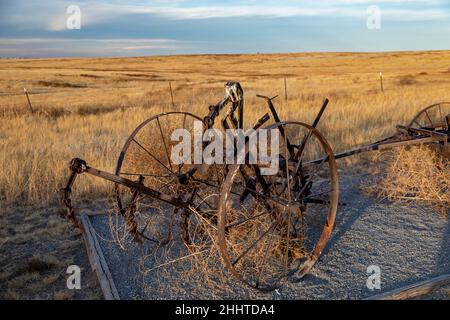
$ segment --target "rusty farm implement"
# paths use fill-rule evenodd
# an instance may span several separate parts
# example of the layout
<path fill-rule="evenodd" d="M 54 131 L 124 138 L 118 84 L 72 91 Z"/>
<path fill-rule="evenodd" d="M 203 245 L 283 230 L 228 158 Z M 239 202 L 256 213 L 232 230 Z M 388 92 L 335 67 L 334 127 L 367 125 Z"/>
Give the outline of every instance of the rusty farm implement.
<path fill-rule="evenodd" d="M 263 166 L 258 163 L 217 163 L 207 164 L 175 163 L 171 158 L 174 143 L 171 135 L 177 128 L 193 134 L 200 122 L 202 133 L 216 126 L 225 129 L 243 129 L 244 93 L 238 82 L 230 82 L 225 85 L 226 96 L 215 105 L 210 106 L 208 115 L 203 118 L 187 112 L 168 112 L 151 117 L 139 125 L 126 141 L 118 159 L 115 173 L 109 173 L 92 167 L 77 157 L 70 162 L 71 177 L 63 190 L 69 218 L 77 223 L 70 196 L 74 182 L 79 174 L 88 174 L 113 182 L 116 209 L 126 224 L 127 230 L 137 243 L 146 241 L 157 257 L 156 267 L 163 267 L 190 255 L 201 254 L 216 243 L 225 266 L 235 278 L 256 289 L 267 291 L 275 289 L 281 281 L 289 276 L 299 280 L 313 267 L 327 243 L 332 232 L 339 203 L 339 186 L 336 159 L 363 152 L 416 144 L 429 144 L 444 156 L 450 157 L 450 103 L 435 104 L 422 110 L 408 125 L 399 125 L 395 135 L 368 145 L 334 155 L 330 145 L 317 127 L 329 101 L 324 102 L 312 124 L 280 120 L 272 98 L 260 96 L 270 110 L 254 124 L 253 129 L 265 128 L 268 133 L 280 135 L 276 155 L 278 166 L 275 174 L 265 175 L 261 173 Z M 249 142 L 245 139 L 244 154 L 248 154 Z M 205 149 L 209 142 L 200 141 Z"/>

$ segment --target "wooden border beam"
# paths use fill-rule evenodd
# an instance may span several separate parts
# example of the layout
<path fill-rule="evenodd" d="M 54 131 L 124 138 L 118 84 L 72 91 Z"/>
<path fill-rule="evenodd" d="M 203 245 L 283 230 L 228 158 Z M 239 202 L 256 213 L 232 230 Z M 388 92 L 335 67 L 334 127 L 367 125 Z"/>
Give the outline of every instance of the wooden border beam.
<path fill-rule="evenodd" d="M 89 215 L 85 214 L 80 214 L 80 223 L 82 228 L 82 232 L 85 243 L 88 256 L 92 269 L 96 272 L 105 300 L 120 300 L 120 298 L 102 251 L 97 239 L 95 232 L 90 220 Z"/>
<path fill-rule="evenodd" d="M 425 295 L 430 294 L 439 288 L 446 285 L 450 285 L 450 274 L 443 274 L 445 275 L 438 276 L 428 280 L 423 281 L 407 286 L 403 287 L 387 292 L 364 299 L 365 300 L 403 300 L 418 297 Z"/>

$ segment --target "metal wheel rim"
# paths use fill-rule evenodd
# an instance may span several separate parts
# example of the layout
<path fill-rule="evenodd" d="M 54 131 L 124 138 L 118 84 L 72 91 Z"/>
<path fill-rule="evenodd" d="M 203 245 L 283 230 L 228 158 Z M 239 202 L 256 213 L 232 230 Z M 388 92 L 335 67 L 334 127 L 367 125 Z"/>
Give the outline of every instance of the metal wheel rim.
<path fill-rule="evenodd" d="M 278 122 L 267 127 L 267 129 L 272 129 L 282 125 L 294 124 L 302 126 L 310 130 L 318 139 L 321 143 L 324 150 L 329 157 L 328 161 L 330 169 L 330 180 L 332 183 L 332 192 L 330 192 L 332 202 L 328 211 L 327 218 L 320 237 L 306 261 L 302 265 L 298 267 L 298 277 L 301 278 L 312 268 L 317 261 L 329 240 L 334 226 L 338 204 L 339 190 L 337 167 L 333 152 L 329 144 L 322 134 L 318 130 L 307 124 L 301 122 L 289 121 Z M 230 196 L 230 189 L 239 170 L 240 165 L 230 165 L 229 170 L 223 185 L 219 201 L 218 220 L 218 238 L 219 248 L 224 264 L 234 277 L 248 286 L 261 291 L 271 291 L 277 288 L 279 284 L 270 285 L 262 287 L 256 287 L 242 276 L 234 267 L 231 262 L 227 247 L 225 228 L 227 212 L 226 207 L 227 202 Z"/>

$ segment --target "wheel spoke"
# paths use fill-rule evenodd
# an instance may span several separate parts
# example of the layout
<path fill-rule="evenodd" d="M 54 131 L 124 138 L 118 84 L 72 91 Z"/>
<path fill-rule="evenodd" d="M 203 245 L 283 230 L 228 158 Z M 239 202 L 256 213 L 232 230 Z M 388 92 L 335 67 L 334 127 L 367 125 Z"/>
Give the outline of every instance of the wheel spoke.
<path fill-rule="evenodd" d="M 320 170 L 316 169 L 313 173 L 309 175 L 308 179 L 304 184 L 298 194 L 296 198 L 295 197 L 295 201 L 298 201 L 299 199 L 303 194 L 306 190 L 306 189 L 312 180 L 312 179 L 316 177 L 317 173 Z M 328 158 L 323 158 L 321 162 L 320 162 L 318 166 L 322 165 Z"/>
<path fill-rule="evenodd" d="M 168 150 L 165 139 L 160 122 L 159 117 L 156 118 L 160 133 L 162 141 L 163 141 L 164 148 L 166 153 L 166 155 L 169 165 L 171 169 L 172 172 L 173 170 L 172 165 Z"/>
<path fill-rule="evenodd" d="M 426 112 L 425 110 L 425 113 L 429 121 L 431 126 L 433 126 L 433 122 L 430 117 L 427 110 Z"/>
<path fill-rule="evenodd" d="M 244 256 L 260 242 L 266 235 L 277 227 L 280 223 L 281 222 L 280 215 L 264 233 L 259 236 L 257 240 L 256 240 L 239 255 L 232 263 L 233 266 L 237 264 L 242 258 Z"/>
<path fill-rule="evenodd" d="M 309 129 L 308 134 L 305 136 L 304 137 L 302 141 L 299 145 L 297 153 L 295 159 L 300 159 L 306 145 L 308 141 L 312 134 L 312 129 Z"/>
<path fill-rule="evenodd" d="M 271 244 L 270 241 L 266 241 L 264 252 L 263 260 L 261 264 L 260 271 L 259 269 L 258 277 L 256 281 L 256 288 L 259 288 L 261 278 L 265 265 L 266 267 L 268 253 L 270 248 L 269 244 Z M 269 233 L 269 237 L 273 234 L 273 230 L 276 230 L 274 229 Z"/>
<path fill-rule="evenodd" d="M 227 225 L 224 227 L 227 229 L 238 226 L 244 223 L 258 218 L 265 215 L 270 214 L 270 212 L 269 211 L 265 211 L 265 212 L 249 217 Z"/>
<path fill-rule="evenodd" d="M 135 139 L 133 137 L 132 141 L 135 143 L 142 149 L 151 157 L 155 160 L 167 170 L 174 175 L 173 171 L 164 164 L 151 153 Z"/>

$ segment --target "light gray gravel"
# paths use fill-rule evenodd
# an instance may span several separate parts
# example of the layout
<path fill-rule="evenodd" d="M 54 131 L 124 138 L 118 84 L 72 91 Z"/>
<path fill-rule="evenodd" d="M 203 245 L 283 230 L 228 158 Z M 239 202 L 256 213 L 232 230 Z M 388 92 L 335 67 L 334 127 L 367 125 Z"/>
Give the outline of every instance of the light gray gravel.
<path fill-rule="evenodd" d="M 99 241 L 120 295 L 124 299 L 218 299 L 222 298 L 299 299 L 361 299 L 439 275 L 450 273 L 450 218 L 439 214 L 431 208 L 418 204 L 401 204 L 378 200 L 363 194 L 360 190 L 361 180 L 354 177 L 340 177 L 341 189 L 340 199 L 347 205 L 339 208 L 335 228 L 330 241 L 312 272 L 299 283 L 286 283 L 276 292 L 264 294 L 238 286 L 232 287 L 229 291 L 207 288 L 202 289 L 200 283 L 190 283 L 190 279 L 180 279 L 175 272 L 169 277 L 158 278 L 155 274 L 144 276 L 139 270 L 139 260 L 145 249 L 132 245 L 123 251 L 113 242 L 109 241 L 111 237 L 107 216 L 96 216 L 91 218 L 99 237 Z M 369 265 L 378 265 L 381 270 L 381 290 L 369 290 L 366 285 L 368 276 L 367 269 Z M 448 289 L 439 291 L 428 298 L 450 299 Z"/>

